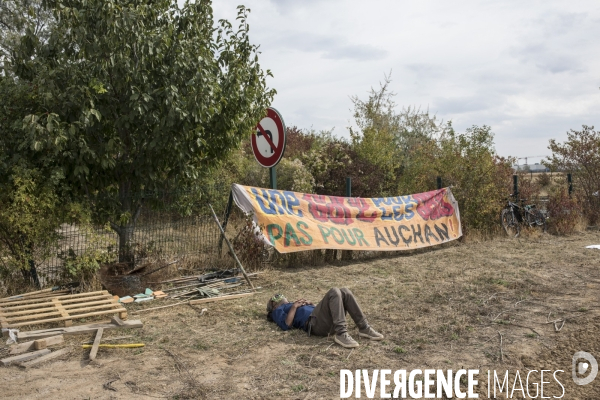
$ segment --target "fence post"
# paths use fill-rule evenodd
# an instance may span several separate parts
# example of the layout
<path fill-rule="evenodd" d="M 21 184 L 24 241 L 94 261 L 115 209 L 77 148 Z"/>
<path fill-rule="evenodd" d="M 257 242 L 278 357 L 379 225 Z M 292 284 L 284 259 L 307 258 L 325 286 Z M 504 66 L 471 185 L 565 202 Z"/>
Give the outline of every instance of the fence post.
<path fill-rule="evenodd" d="M 442 189 L 442 179 L 439 175 L 437 178 L 437 190 Z"/>
<path fill-rule="evenodd" d="M 352 196 L 351 183 L 351 177 L 346 177 L 346 197 L 350 197 Z M 352 251 L 350 250 L 342 250 L 341 255 L 341 260 L 352 260 Z"/>
<path fill-rule="evenodd" d="M 346 177 L 346 197 L 350 197 L 352 196 L 351 183 L 351 177 Z"/>
<path fill-rule="evenodd" d="M 567 174 L 568 189 L 568 193 L 569 197 L 571 197 L 573 189 L 572 182 L 572 174 L 570 173 Z"/>
<path fill-rule="evenodd" d="M 513 175 L 513 194 L 516 200 L 519 193 L 518 192 L 518 175 L 514 174 L 516 175 Z"/>

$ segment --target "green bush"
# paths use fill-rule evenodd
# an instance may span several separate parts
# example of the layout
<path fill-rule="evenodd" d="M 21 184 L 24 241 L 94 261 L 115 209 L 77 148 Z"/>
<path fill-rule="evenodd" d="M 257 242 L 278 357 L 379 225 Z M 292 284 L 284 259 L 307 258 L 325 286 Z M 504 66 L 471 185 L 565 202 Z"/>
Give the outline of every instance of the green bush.
<path fill-rule="evenodd" d="M 583 125 L 582 130 L 578 131 L 574 130 L 567 131 L 567 140 L 563 143 L 558 143 L 555 139 L 550 140 L 549 148 L 553 154 L 544 164 L 556 171 L 563 171 L 572 173 L 574 191 L 583 212 L 589 223 L 594 224 L 600 221 L 600 131 L 595 131 L 593 126 Z"/>
<path fill-rule="evenodd" d="M 95 281 L 96 274 L 99 270 L 102 264 L 113 262 L 117 259 L 117 243 L 115 239 L 112 244 L 107 245 L 105 237 L 99 232 L 95 231 L 91 225 L 85 223 L 78 225 L 78 234 L 85 237 L 86 243 L 85 250 L 78 254 L 71 248 L 58 254 L 63 261 L 62 280 L 66 282 L 79 282 L 82 288 L 93 286 Z M 105 226 L 104 231 L 108 233 L 112 232 L 109 226 Z"/>
<path fill-rule="evenodd" d="M 510 191 L 510 181 L 512 173 L 511 160 L 497 156 L 493 146 L 493 133 L 488 126 L 468 128 L 465 133 L 457 133 L 449 126 L 439 137 L 428 140 L 413 149 L 410 157 L 411 161 L 405 168 L 404 173 L 399 180 L 399 192 L 404 194 L 428 191 L 436 189 L 436 178 L 441 176 L 443 187 L 450 187 L 459 205 L 461 220 L 464 233 L 475 230 L 485 234 L 494 233 L 498 228 L 498 216 Z"/>
<path fill-rule="evenodd" d="M 547 206 L 548 218 L 548 231 L 554 234 L 561 235 L 566 235 L 571 234 L 576 231 L 578 227 L 582 222 L 582 207 L 579 201 L 575 198 L 569 196 L 566 188 L 561 187 L 550 193 Z"/>
<path fill-rule="evenodd" d="M 551 183 L 551 175 L 546 172 L 542 172 L 536 176 L 536 183 L 541 187 L 546 187 L 550 185 Z"/>
<path fill-rule="evenodd" d="M 21 284 L 29 284 L 31 279 L 35 279 L 36 267 L 56 253 L 59 237 L 58 229 L 62 223 L 81 219 L 84 212 L 80 205 L 68 202 L 61 198 L 58 191 L 61 180 L 61 176 L 54 176 L 47 179 L 36 169 L 31 169 L 15 166 L 0 184 L 0 278 L 6 285 L 8 280 L 19 286 L 19 274 L 23 280 Z"/>

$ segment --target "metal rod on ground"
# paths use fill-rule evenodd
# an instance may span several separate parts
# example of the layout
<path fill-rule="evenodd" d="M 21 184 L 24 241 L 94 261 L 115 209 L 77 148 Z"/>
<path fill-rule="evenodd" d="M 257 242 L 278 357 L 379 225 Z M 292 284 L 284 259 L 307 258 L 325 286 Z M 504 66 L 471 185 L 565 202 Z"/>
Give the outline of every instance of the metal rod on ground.
<path fill-rule="evenodd" d="M 180 260 L 175 260 L 165 265 L 146 273 L 139 275 L 141 277 L 151 274 L 165 268 L 178 262 Z"/>
<path fill-rule="evenodd" d="M 155 310 L 160 309 L 167 308 L 175 306 L 182 304 L 188 303 L 188 301 L 182 301 L 184 302 L 180 302 L 173 304 L 162 306 L 144 309 L 132 311 L 132 313 L 136 313 L 135 314 L 143 312 Z"/>
<path fill-rule="evenodd" d="M 212 284 L 217 283 L 236 278 L 239 278 L 236 276 L 232 277 L 231 277 L 219 279 L 212 281 L 203 282 L 199 282 L 192 284 L 181 286 L 179 286 L 171 288 L 163 289 L 163 291 L 172 291 L 183 288 L 196 286 L 200 286 L 205 287 Z M 257 275 L 257 273 L 252 273 L 247 275 L 250 276 L 248 277 Z"/>
<path fill-rule="evenodd" d="M 213 215 L 215 222 L 219 228 L 223 237 L 231 252 L 237 264 L 245 278 L 248 283 L 253 290 L 255 290 L 253 285 L 245 271 L 234 250 L 230 242 L 227 238 L 223 229 L 213 208 L 210 203 L 209 206 Z"/>

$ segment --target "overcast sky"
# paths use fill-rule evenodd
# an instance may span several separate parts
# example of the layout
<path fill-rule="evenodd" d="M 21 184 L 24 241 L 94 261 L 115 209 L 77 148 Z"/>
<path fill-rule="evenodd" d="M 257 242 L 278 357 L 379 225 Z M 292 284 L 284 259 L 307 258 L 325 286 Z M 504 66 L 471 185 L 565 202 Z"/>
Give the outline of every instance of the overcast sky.
<path fill-rule="evenodd" d="M 569 128 L 579 129 L 582 124 L 600 126 L 600 0 L 545 1 L 457 0 L 453 1 L 257 0 L 214 0 L 213 5 L 215 18 L 235 19 L 238 3 L 250 8 L 250 39 L 261 48 L 260 64 L 274 74 L 268 85 L 278 90 L 273 105 L 279 110 L 288 126 L 320 130 L 334 128 L 335 135 L 348 137 L 347 127 L 353 123 L 350 96 L 357 95 L 366 100 L 370 87 L 377 87 L 387 73 L 392 72 L 391 89 L 397 94 L 396 103 L 400 106 L 416 106 L 429 110 L 443 120 L 451 120 L 456 130 L 461 132 L 471 125 L 490 125 L 494 133 L 498 154 L 522 157 L 550 154 L 547 148 L 550 137 L 563 141 Z M 540 162 L 539 158 L 529 159 L 529 163 Z"/>

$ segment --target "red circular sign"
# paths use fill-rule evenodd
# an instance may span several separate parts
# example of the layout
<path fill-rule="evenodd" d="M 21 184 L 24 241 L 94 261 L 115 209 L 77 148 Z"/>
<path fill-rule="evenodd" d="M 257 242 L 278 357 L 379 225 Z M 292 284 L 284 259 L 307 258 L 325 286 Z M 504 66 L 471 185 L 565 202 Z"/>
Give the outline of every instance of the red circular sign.
<path fill-rule="evenodd" d="M 259 164 L 264 167 L 273 167 L 278 164 L 284 153 L 286 145 L 286 129 L 283 119 L 277 110 L 273 108 L 267 108 L 267 116 L 262 119 L 257 125 L 251 139 L 252 149 L 255 157 Z"/>

